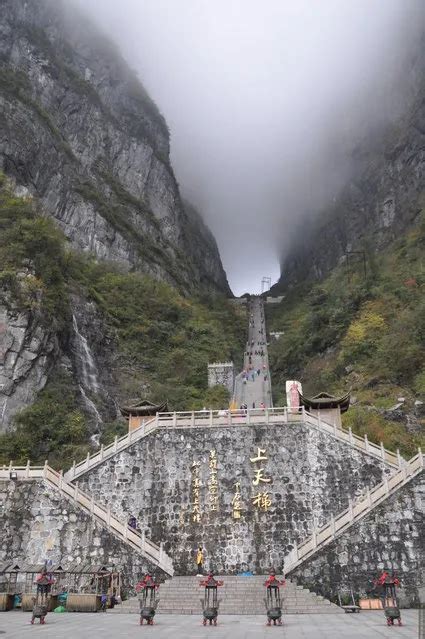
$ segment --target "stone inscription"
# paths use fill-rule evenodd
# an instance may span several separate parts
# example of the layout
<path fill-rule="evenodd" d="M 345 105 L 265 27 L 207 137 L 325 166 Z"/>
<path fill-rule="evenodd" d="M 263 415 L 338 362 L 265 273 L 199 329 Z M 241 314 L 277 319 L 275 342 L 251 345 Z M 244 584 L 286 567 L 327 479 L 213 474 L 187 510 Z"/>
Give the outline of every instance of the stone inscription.
<path fill-rule="evenodd" d="M 209 508 L 210 512 L 218 511 L 218 498 L 217 459 L 216 450 L 211 450 L 209 454 L 209 477 L 208 482 L 209 504 Z"/>
<path fill-rule="evenodd" d="M 191 467 L 192 475 L 192 521 L 195 523 L 200 523 L 201 521 L 200 492 L 200 488 L 201 484 L 200 477 L 200 461 L 194 461 Z"/>
<path fill-rule="evenodd" d="M 235 492 L 232 501 L 232 515 L 233 519 L 240 519 L 241 517 L 241 485 L 239 481 L 234 484 L 234 486 Z"/>
<path fill-rule="evenodd" d="M 225 426 L 218 428 L 164 430 L 143 439 L 103 463 L 80 478 L 80 488 L 90 493 L 101 503 L 110 504 L 113 512 L 125 519 L 129 512 L 134 513 L 146 535 L 155 540 L 164 540 L 166 551 L 172 556 L 177 574 L 190 574 L 193 569 L 193 551 L 200 543 L 204 546 L 207 568 L 211 565 L 218 571 L 267 571 L 271 565 L 279 566 L 295 540 L 297 544 L 311 534 L 313 518 L 321 525 L 348 506 L 348 497 L 356 498 L 367 485 L 372 486 L 381 480 L 383 463 L 324 434 L 299 423 L 265 427 Z M 208 484 L 210 477 L 210 451 L 215 451 L 217 462 L 217 511 L 210 511 Z M 259 456 L 268 458 L 251 462 Z"/>
<path fill-rule="evenodd" d="M 265 490 L 261 490 L 262 484 L 268 484 L 272 481 L 270 477 L 265 476 L 265 464 L 262 462 L 266 462 L 268 458 L 266 454 L 266 450 L 259 447 L 257 449 L 257 455 L 251 458 L 250 461 L 253 466 L 254 477 L 252 481 L 253 486 L 258 488 L 254 495 L 252 497 L 252 505 L 257 509 L 261 511 L 267 512 L 272 504 L 272 501 L 269 492 Z"/>

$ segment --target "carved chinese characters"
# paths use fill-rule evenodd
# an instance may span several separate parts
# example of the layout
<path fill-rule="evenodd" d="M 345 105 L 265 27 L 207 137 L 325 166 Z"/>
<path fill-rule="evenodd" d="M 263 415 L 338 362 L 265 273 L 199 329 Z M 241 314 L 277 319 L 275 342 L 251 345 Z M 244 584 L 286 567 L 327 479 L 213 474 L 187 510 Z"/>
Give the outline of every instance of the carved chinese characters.
<path fill-rule="evenodd" d="M 234 484 L 234 486 L 235 492 L 232 501 L 232 515 L 234 519 L 240 519 L 241 517 L 241 486 L 239 481 Z"/>
<path fill-rule="evenodd" d="M 200 461 L 194 461 L 191 466 L 192 476 L 192 520 L 195 523 L 200 523 L 201 519 L 200 498 L 200 488 L 201 484 L 200 477 Z"/>
<path fill-rule="evenodd" d="M 257 492 L 252 497 L 252 505 L 259 510 L 266 511 L 268 510 L 272 503 L 271 498 L 268 492 L 262 484 L 268 484 L 271 482 L 271 478 L 266 476 L 265 473 L 264 463 L 268 459 L 266 455 L 266 449 L 262 449 L 258 447 L 256 456 L 250 458 L 250 462 L 254 465 L 253 469 L 254 475 L 252 482 L 253 486 L 258 487 Z"/>
<path fill-rule="evenodd" d="M 207 513 L 213 513 L 219 511 L 218 457 L 216 449 L 210 449 L 207 460 L 207 468 L 202 473 L 208 473 L 205 480 L 207 489 L 204 495 L 204 516 L 202 516 L 201 497 L 201 461 L 193 461 L 191 468 L 191 488 L 192 498 L 190 506 L 191 517 L 193 523 L 201 523 L 205 518 Z M 251 503 L 255 511 L 267 512 L 272 505 L 272 498 L 269 491 L 272 479 L 267 472 L 267 458 L 266 449 L 257 447 L 256 454 L 249 458 L 252 468 L 251 485 L 255 488 L 251 497 Z M 232 519 L 237 520 L 242 519 L 242 485 L 240 479 L 233 484 L 234 491 L 231 503 Z"/>
<path fill-rule="evenodd" d="M 211 450 L 209 454 L 209 477 L 208 482 L 209 504 L 209 508 L 210 512 L 217 511 L 218 509 L 218 491 L 217 468 L 217 459 L 215 450 Z"/>

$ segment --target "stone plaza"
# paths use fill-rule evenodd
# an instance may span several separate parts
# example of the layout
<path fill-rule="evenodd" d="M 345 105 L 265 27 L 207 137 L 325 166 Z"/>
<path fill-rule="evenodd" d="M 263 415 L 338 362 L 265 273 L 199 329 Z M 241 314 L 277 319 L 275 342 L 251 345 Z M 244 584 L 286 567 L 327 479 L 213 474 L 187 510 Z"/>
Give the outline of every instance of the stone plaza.
<path fill-rule="evenodd" d="M 395 628 L 387 628 L 382 611 L 363 612 L 356 615 L 289 615 L 284 618 L 282 626 L 269 628 L 265 624 L 264 616 L 241 616 L 227 615 L 220 617 L 218 627 L 204 628 L 201 624 L 201 616 L 169 615 L 158 615 L 155 625 L 148 629 L 139 627 L 137 615 L 118 615 L 108 612 L 104 614 L 73 613 L 63 614 L 50 614 L 44 626 L 30 626 L 28 615 L 18 612 L 9 612 L 0 616 L 0 632 L 8 639 L 18 639 L 46 637 L 54 639 L 68 639 L 73 636 L 82 639 L 116 639 L 121 636 L 129 639 L 140 637 L 145 633 L 160 639 L 203 639 L 212 635 L 217 639 L 261 639 L 272 636 L 290 639 L 379 639 L 392 637 L 396 634 L 399 639 L 422 639 L 418 633 L 418 610 L 403 610 L 403 626 Z"/>

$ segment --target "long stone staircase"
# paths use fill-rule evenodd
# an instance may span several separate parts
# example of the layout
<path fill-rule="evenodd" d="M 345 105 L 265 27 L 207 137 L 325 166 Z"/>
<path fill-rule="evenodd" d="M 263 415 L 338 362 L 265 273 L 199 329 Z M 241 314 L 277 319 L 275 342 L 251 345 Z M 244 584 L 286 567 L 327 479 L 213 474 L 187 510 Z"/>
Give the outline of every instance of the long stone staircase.
<path fill-rule="evenodd" d="M 267 575 L 259 575 L 250 577 L 234 576 L 223 576 L 215 578 L 224 581 L 224 585 L 218 589 L 218 597 L 220 601 L 219 614 L 256 615 L 265 615 L 264 599 L 267 593 L 264 585 Z M 158 613 L 169 614 L 202 614 L 201 600 L 204 594 L 204 588 L 199 585 L 202 578 L 191 576 L 178 576 L 168 580 L 159 587 L 159 598 Z M 287 579 L 285 586 L 281 587 L 284 614 L 298 614 L 339 613 L 343 610 L 326 599 Z M 113 609 L 113 613 L 139 613 L 139 600 L 135 597 L 127 600 Z"/>

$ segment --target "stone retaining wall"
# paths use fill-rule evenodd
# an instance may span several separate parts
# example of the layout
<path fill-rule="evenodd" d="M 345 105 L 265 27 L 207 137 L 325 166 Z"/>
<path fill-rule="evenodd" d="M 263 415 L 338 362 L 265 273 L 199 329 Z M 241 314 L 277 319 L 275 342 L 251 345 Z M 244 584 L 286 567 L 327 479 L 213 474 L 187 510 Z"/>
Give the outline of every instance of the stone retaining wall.
<path fill-rule="evenodd" d="M 10 560 L 19 563 L 39 564 L 51 559 L 54 564 L 61 564 L 64 569 L 84 563 L 101 564 L 122 571 L 124 576 L 124 589 L 130 584 L 134 585 L 146 570 L 152 570 L 162 578 L 166 576 L 125 543 L 121 541 L 76 505 L 64 498 L 60 492 L 47 485 L 42 479 L 38 481 L 0 481 L 0 563 Z"/>
<path fill-rule="evenodd" d="M 353 587 L 354 591 L 360 593 L 372 587 L 371 581 L 383 568 L 394 569 L 401 580 L 400 599 L 403 605 L 416 607 L 420 601 L 425 602 L 425 581 L 424 577 L 425 553 L 425 472 L 422 473 L 372 511 L 364 518 L 290 574 L 297 582 L 306 586 L 312 585 L 313 590 L 329 598 L 338 589 Z"/>
<path fill-rule="evenodd" d="M 162 430 L 141 440 L 80 477 L 79 486 L 100 502 L 110 505 L 116 515 L 125 519 L 131 514 L 136 516 L 140 526 L 152 540 L 164 540 L 166 550 L 173 558 L 176 574 L 191 574 L 194 570 L 194 552 L 199 543 L 205 548 L 207 563 L 220 572 L 237 572 L 248 569 L 258 572 L 266 572 L 272 564 L 280 567 L 295 538 L 299 543 L 311 533 L 314 517 L 320 526 L 348 506 L 348 498 L 359 496 L 364 489 L 380 482 L 386 469 L 382 462 L 350 447 L 328 435 L 298 423 L 276 426 L 238 426 L 218 428 Z M 260 448 L 267 459 L 251 462 L 258 454 Z M 263 495 L 255 505 L 254 498 L 259 493 Z"/>

